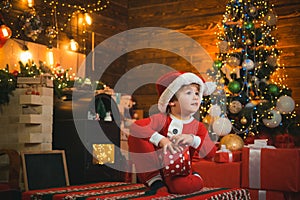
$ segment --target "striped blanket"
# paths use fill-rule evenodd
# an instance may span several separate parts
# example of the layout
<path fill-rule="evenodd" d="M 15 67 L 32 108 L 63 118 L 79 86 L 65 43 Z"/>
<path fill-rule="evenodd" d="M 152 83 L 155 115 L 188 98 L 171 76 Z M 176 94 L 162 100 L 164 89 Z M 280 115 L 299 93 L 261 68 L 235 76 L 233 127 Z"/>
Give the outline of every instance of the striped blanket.
<path fill-rule="evenodd" d="M 182 195 L 178 194 L 154 194 L 148 191 L 146 187 L 142 184 L 138 184 L 122 182 L 101 182 L 99 183 L 71 186 L 60 188 L 52 188 L 40 190 L 34 190 L 23 192 L 22 196 L 22 200 L 93 200 L 116 199 L 143 199 L 147 200 L 164 199 L 187 199 L 185 200 L 197 199 L 201 200 L 204 199 L 213 200 L 224 199 L 228 200 L 232 199 L 241 200 L 247 200 L 251 198 L 248 191 L 244 189 L 234 188 L 236 189 L 220 188 L 204 188 L 197 192 L 189 194 Z"/>

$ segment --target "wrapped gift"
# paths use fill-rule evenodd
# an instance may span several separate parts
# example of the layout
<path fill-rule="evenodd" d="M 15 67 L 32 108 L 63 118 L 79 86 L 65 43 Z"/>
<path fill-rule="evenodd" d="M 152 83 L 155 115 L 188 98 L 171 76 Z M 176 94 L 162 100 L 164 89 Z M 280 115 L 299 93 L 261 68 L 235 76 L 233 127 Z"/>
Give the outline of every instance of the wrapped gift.
<path fill-rule="evenodd" d="M 182 152 L 178 152 L 174 154 L 172 154 L 168 151 L 161 157 L 163 160 L 163 168 L 162 168 L 164 176 L 167 177 L 167 176 L 180 175 L 185 176 L 190 174 L 191 167 L 191 163 L 189 151 L 189 147 L 188 146 L 184 146 Z"/>
<path fill-rule="evenodd" d="M 274 191 L 268 190 L 248 189 L 248 190 L 250 194 L 251 199 L 260 200 L 284 200 L 285 198 L 284 192 L 280 191 Z"/>
<path fill-rule="evenodd" d="M 275 190 L 293 192 L 300 192 L 300 149 L 281 149 L 269 148 L 269 146 L 262 146 L 255 144 L 248 147 L 244 147 L 242 150 L 242 187 L 246 188 L 268 190 Z"/>
<path fill-rule="evenodd" d="M 278 148 L 294 148 L 295 146 L 294 137 L 291 135 L 287 133 L 283 134 L 280 134 L 275 137 L 275 143 L 274 145 Z"/>
<path fill-rule="evenodd" d="M 269 190 L 265 190 L 251 189 L 247 189 L 250 194 L 251 199 L 258 200 L 287 200 L 285 199 L 292 200 L 299 200 L 300 198 L 300 192 L 288 192 Z"/>
<path fill-rule="evenodd" d="M 204 186 L 207 187 L 215 187 L 234 188 L 239 188 L 241 184 L 241 162 L 223 163 L 217 163 L 212 161 L 202 160 L 197 160 L 192 162 L 192 169 L 200 174 L 204 182 Z"/>
<path fill-rule="evenodd" d="M 232 162 L 236 162 L 241 161 L 241 151 L 231 151 L 227 149 L 225 145 L 221 145 L 221 149 L 220 150 L 216 152 L 214 159 L 215 162 L 224 163 Z"/>

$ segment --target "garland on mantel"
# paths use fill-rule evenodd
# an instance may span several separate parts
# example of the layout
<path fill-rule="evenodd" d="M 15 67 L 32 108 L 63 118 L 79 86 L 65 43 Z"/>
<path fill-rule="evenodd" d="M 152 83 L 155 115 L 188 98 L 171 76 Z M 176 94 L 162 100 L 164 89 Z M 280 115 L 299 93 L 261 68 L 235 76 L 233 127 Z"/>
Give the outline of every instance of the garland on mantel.
<path fill-rule="evenodd" d="M 5 69 L 1 69 L 0 72 L 0 107 L 4 104 L 10 103 L 9 102 L 10 98 L 10 94 L 11 96 L 14 89 L 15 91 L 16 85 L 16 77 L 13 73 L 9 73 L 8 68 L 8 64 Z"/>
<path fill-rule="evenodd" d="M 75 77 L 69 74 L 69 69 L 65 70 L 60 65 L 55 68 L 51 69 L 44 64 L 43 62 L 39 62 L 39 67 L 34 62 L 23 64 L 20 60 L 19 65 L 20 71 L 16 70 L 12 72 L 9 72 L 9 67 L 7 64 L 5 69 L 0 69 L 0 107 L 4 104 L 8 104 L 10 99 L 10 95 L 13 95 L 13 91 L 17 88 L 17 77 L 34 77 L 45 74 L 49 74 L 53 80 L 54 94 L 60 99 L 63 95 L 64 91 L 73 87 L 75 82 L 79 85 L 79 90 L 82 86 L 82 88 L 90 87 L 90 89 L 96 90 L 103 89 L 105 86 L 104 82 L 98 81 L 93 82 L 88 78 Z"/>

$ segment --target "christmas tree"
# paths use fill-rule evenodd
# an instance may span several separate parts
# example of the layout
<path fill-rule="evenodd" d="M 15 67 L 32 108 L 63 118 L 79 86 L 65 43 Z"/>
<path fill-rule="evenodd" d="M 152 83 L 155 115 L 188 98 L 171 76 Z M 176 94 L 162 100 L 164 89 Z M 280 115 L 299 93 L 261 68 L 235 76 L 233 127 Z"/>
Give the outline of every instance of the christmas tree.
<path fill-rule="evenodd" d="M 281 52 L 277 47 L 277 41 L 274 35 L 276 33 L 277 15 L 268 0 L 229 0 L 223 18 L 222 23 L 217 34 L 219 51 L 214 62 L 213 70 L 209 72 L 217 78 L 218 86 L 218 90 L 210 98 L 209 114 L 203 119 L 211 122 L 211 131 L 223 136 L 229 133 L 235 133 L 245 139 L 251 136 L 255 136 L 272 132 L 273 136 L 290 132 L 291 127 L 296 126 L 295 117 L 296 119 L 295 103 L 291 96 L 292 92 L 285 83 L 286 78 L 283 74 L 284 68 L 280 63 L 280 56 Z M 209 121 L 206 117 L 210 117 Z"/>

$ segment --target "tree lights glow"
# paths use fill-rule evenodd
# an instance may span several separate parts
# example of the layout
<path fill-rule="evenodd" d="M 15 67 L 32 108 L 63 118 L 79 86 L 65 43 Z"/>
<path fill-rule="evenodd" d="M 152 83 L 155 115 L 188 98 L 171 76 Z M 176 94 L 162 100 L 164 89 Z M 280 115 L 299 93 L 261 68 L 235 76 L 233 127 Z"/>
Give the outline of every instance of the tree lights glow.
<path fill-rule="evenodd" d="M 280 56 L 281 52 L 277 47 L 277 40 L 273 35 L 276 30 L 277 16 L 273 9 L 274 5 L 271 5 L 268 0 L 229 0 L 226 6 L 225 14 L 223 15 L 222 26 L 218 26 L 220 30 L 216 33 L 218 40 L 217 44 L 219 51 L 213 65 L 214 70 L 208 73 L 216 75 L 220 87 L 224 89 L 226 93 L 226 110 L 223 114 L 229 118 L 232 124 L 232 131 L 246 138 L 249 135 L 257 134 L 266 128 L 269 129 L 276 128 L 277 131 L 286 132 L 290 125 L 295 123 L 296 114 L 294 110 L 295 106 L 294 100 L 291 97 L 291 92 L 285 83 L 287 76 L 283 74 L 284 69 L 283 65 L 280 65 Z M 202 119 L 206 121 L 210 120 L 206 118 Z M 210 99 L 212 103 L 215 100 Z M 284 111 L 280 111 L 283 107 Z"/>

